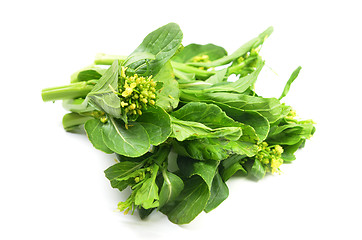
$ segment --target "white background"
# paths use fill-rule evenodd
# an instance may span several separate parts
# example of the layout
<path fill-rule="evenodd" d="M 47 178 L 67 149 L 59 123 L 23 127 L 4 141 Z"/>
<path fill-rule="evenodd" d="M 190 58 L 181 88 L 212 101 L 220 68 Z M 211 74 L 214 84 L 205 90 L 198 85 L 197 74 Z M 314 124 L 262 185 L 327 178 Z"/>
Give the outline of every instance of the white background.
<path fill-rule="evenodd" d="M 0 175 L 0 239 L 205 239 L 228 236 L 239 239 L 361 239 L 362 208 L 361 185 L 361 87 L 361 9 L 356 1 L 131 1 L 0 1 L 1 128 Z M 91 63 L 97 52 L 128 55 L 148 33 L 169 22 L 178 22 L 184 34 L 184 45 L 195 42 L 203 44 L 212 43 L 223 46 L 230 53 L 271 25 L 275 31 L 265 43 L 261 52 L 267 64 L 256 87 L 259 94 L 266 97 L 279 96 L 291 72 L 300 64 L 303 69 L 283 102 L 294 107 L 301 118 L 312 118 L 317 124 L 316 134 L 297 155 L 297 160 L 291 164 L 282 166 L 283 175 L 269 176 L 258 182 L 252 182 L 239 177 L 229 180 L 230 197 L 212 212 L 200 214 L 192 223 L 180 226 L 173 224 L 161 213 L 153 213 L 146 221 L 141 221 L 137 214 L 125 216 L 115 210 L 118 202 L 126 199 L 128 192 L 120 193 L 112 188 L 102 172 L 114 162 L 114 157 L 95 150 L 85 136 L 68 133 L 62 129 L 61 120 L 64 111 L 60 103 L 42 103 L 41 88 L 67 84 L 71 73 Z"/>

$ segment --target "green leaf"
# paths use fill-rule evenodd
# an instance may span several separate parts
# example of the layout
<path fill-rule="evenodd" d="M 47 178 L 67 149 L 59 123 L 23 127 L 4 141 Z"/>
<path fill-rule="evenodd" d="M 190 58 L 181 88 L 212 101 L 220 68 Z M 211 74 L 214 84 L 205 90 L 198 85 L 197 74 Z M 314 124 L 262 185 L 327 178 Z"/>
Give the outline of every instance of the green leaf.
<path fill-rule="evenodd" d="M 181 89 L 180 96 L 181 100 L 188 102 L 207 102 L 216 104 L 220 106 L 222 105 L 244 110 L 255 111 L 259 113 L 267 119 L 271 123 L 275 122 L 280 119 L 286 116 L 290 111 L 290 107 L 280 103 L 279 99 L 273 98 L 265 98 L 257 96 L 252 96 L 244 94 L 229 92 L 231 91 L 223 92 L 206 92 L 202 90 L 193 90 Z"/>
<path fill-rule="evenodd" d="M 247 172 L 244 168 L 240 163 L 241 160 L 247 156 L 243 155 L 239 155 L 235 154 L 237 155 L 233 155 L 223 161 L 222 162 L 222 168 L 221 175 L 223 180 L 226 181 L 237 172 L 240 171 L 244 173 L 242 174 L 247 174 Z"/>
<path fill-rule="evenodd" d="M 210 192 L 208 186 L 201 177 L 194 176 L 184 182 L 184 188 L 176 199 L 170 203 L 165 205 L 161 210 L 161 212 L 167 215 L 170 221 L 176 224 L 186 224 L 191 222 L 198 215 L 202 212 L 205 207 L 210 196 Z"/>
<path fill-rule="evenodd" d="M 234 82 L 220 82 L 213 85 L 209 87 L 204 89 L 203 91 L 208 92 L 233 92 L 242 93 L 249 89 L 253 87 L 256 81 L 258 76 L 264 65 L 264 62 L 261 62 L 256 69 L 256 70 L 249 74 L 245 76 L 240 78 Z"/>
<path fill-rule="evenodd" d="M 219 161 L 227 158 L 233 154 L 237 154 L 250 156 L 254 156 L 257 152 L 257 146 L 253 143 L 238 141 L 231 141 L 219 138 L 204 138 L 202 139 L 188 140 L 181 142 L 173 141 L 174 150 L 178 153 L 184 156 L 199 160 L 215 160 Z"/>
<path fill-rule="evenodd" d="M 135 205 L 140 206 L 141 206 L 145 209 L 148 209 L 158 207 L 159 205 L 158 198 L 159 200 L 158 191 L 158 187 L 155 181 L 158 171 L 159 168 L 157 164 L 155 164 L 154 163 L 152 171 L 153 170 L 152 176 L 144 181 L 141 187 L 137 191 L 135 197 Z"/>
<path fill-rule="evenodd" d="M 241 140 L 253 142 L 256 139 L 259 143 L 265 140 L 268 135 L 270 129 L 270 125 L 268 120 L 259 113 L 255 111 L 248 110 L 244 110 L 229 106 L 224 104 L 218 103 L 218 104 L 226 113 L 229 116 L 236 121 L 240 122 L 246 125 L 243 129 L 243 135 Z M 246 126 L 250 126 L 253 128 L 250 129 Z M 258 138 L 255 138 L 255 134 L 256 136 Z"/>
<path fill-rule="evenodd" d="M 296 69 L 295 69 L 287 82 L 281 95 L 279 98 L 279 100 L 280 100 L 285 97 L 288 93 L 291 85 L 298 76 L 301 69 L 301 66 L 300 66 Z"/>
<path fill-rule="evenodd" d="M 241 127 L 225 127 L 217 128 L 213 129 L 208 127 L 201 123 L 197 122 L 185 121 L 179 120 L 171 116 L 172 124 L 172 132 L 173 132 L 171 136 L 175 138 L 179 141 L 189 140 L 203 138 L 212 138 L 223 137 L 230 140 L 238 140 L 242 133 Z"/>
<path fill-rule="evenodd" d="M 151 53 L 147 52 L 135 52 L 128 56 L 127 59 L 121 64 L 126 67 L 136 62 L 143 60 L 155 60 L 156 56 Z"/>
<path fill-rule="evenodd" d="M 132 174 L 143 166 L 143 162 L 135 162 L 126 161 L 115 164 L 104 171 L 105 173 L 106 178 L 109 179 L 113 188 L 117 188 L 121 191 L 125 189 L 130 183 L 130 181 L 129 181 L 132 176 Z"/>
<path fill-rule="evenodd" d="M 259 160 L 255 159 L 254 163 L 249 173 L 250 173 L 250 175 L 254 177 L 258 180 L 262 179 L 265 176 L 266 172 L 266 171 Z"/>
<path fill-rule="evenodd" d="M 227 70 L 227 68 L 223 69 L 219 71 L 218 71 L 213 75 L 204 81 L 207 83 L 214 84 L 216 84 L 222 82 L 223 82 L 226 76 Z"/>
<path fill-rule="evenodd" d="M 146 52 L 154 55 L 155 59 L 148 62 L 144 61 L 139 61 L 131 66 L 134 69 L 138 69 L 137 73 L 146 73 L 149 67 L 149 75 L 155 76 L 160 70 L 167 61 L 175 54 L 179 47 L 180 47 L 183 35 L 181 30 L 179 26 L 175 23 L 170 23 L 157 29 L 146 36 L 143 41 L 134 51 L 131 55 L 133 55 L 138 52 Z"/>
<path fill-rule="evenodd" d="M 218 59 L 227 55 L 227 53 L 225 49 L 219 46 L 212 44 L 201 45 L 199 44 L 190 44 L 186 46 L 185 46 L 181 52 L 175 55 L 172 59 L 172 61 L 180 62 L 182 63 L 193 62 L 194 57 L 199 57 L 205 55 L 207 55 L 210 61 L 212 61 Z"/>
<path fill-rule="evenodd" d="M 143 111 L 142 115 L 137 118 L 137 123 L 141 124 L 145 129 L 146 130 L 149 137 L 150 143 L 151 144 L 156 146 L 164 142 L 170 135 L 172 131 L 171 124 L 171 120 L 169 115 L 161 108 L 156 106 L 157 107 L 148 107 L 148 109 L 144 111 Z"/>
<path fill-rule="evenodd" d="M 91 119 L 86 122 L 84 126 L 85 130 L 90 141 L 96 149 L 97 149 L 109 154 L 114 152 L 112 150 L 108 148 L 104 142 L 102 135 L 102 127 L 104 123 L 97 119 Z"/>
<path fill-rule="evenodd" d="M 88 66 L 78 71 L 71 75 L 71 83 L 75 83 L 76 82 L 92 80 L 101 78 L 101 76 L 105 73 L 106 69 L 92 65 L 90 66 Z"/>
<path fill-rule="evenodd" d="M 92 104 L 100 110 L 105 112 L 109 115 L 116 118 L 121 118 L 120 99 L 116 93 L 118 92 L 118 75 L 119 69 L 118 60 L 115 60 L 111 66 L 104 74 L 99 80 L 92 90 L 87 96 L 91 104 Z"/>
<path fill-rule="evenodd" d="M 205 212 L 209 212 L 214 209 L 218 206 L 227 198 L 229 194 L 229 190 L 227 186 L 221 177 L 219 173 L 216 173 L 215 177 L 213 178 L 212 185 L 210 193 L 210 197 L 204 210 Z"/>
<path fill-rule="evenodd" d="M 274 126 L 272 127 L 268 136 L 267 141 L 272 144 L 287 145 L 294 145 L 303 140 L 309 139 L 314 133 L 315 132 L 315 128 L 312 121 L 301 121 L 296 123 L 292 122 L 282 125 L 278 126 Z"/>
<path fill-rule="evenodd" d="M 200 176 L 205 182 L 209 188 L 210 190 L 211 188 L 212 182 L 216 173 L 218 165 L 219 165 L 219 161 L 210 160 L 200 161 L 196 160 L 186 157 L 178 156 L 177 162 L 178 166 L 183 173 L 184 174 L 188 177 L 190 177 L 196 175 Z"/>
<path fill-rule="evenodd" d="M 102 133 L 103 139 L 107 147 L 116 153 L 126 156 L 131 157 L 136 157 L 140 156 L 144 154 L 149 151 L 150 145 L 150 141 L 147 132 L 144 127 L 140 124 L 136 122 L 130 123 L 127 130 L 122 121 L 109 117 L 109 120 L 102 127 Z"/>
<path fill-rule="evenodd" d="M 180 193 L 184 187 L 184 184 L 181 178 L 174 174 L 166 170 L 163 170 L 162 173 L 164 181 L 160 191 L 159 198 L 159 209 L 160 209 L 166 204 L 176 199 L 176 198 Z"/>
<path fill-rule="evenodd" d="M 158 74 L 154 77 L 154 81 L 158 83 L 162 83 L 163 85 L 161 89 L 157 91 L 157 94 L 156 105 L 162 108 L 167 112 L 171 111 L 177 107 L 179 103 L 179 91 L 178 82 L 175 80 L 172 67 L 170 63 L 166 63 L 161 69 Z"/>

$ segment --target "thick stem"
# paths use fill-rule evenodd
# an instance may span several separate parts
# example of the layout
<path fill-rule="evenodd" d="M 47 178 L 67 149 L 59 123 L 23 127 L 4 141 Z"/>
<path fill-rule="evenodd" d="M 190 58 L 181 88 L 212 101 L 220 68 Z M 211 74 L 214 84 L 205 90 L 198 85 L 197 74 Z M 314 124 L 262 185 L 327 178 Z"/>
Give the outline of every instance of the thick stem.
<path fill-rule="evenodd" d="M 75 128 L 83 124 L 88 120 L 94 118 L 89 116 L 85 116 L 75 113 L 68 113 L 63 116 L 63 118 L 62 123 L 65 130 L 67 131 L 71 131 Z"/>
<path fill-rule="evenodd" d="M 111 64 L 115 61 L 113 60 L 119 60 L 121 62 L 125 61 L 127 57 L 126 56 L 116 55 L 112 55 L 101 53 L 100 53 L 96 55 L 94 62 L 94 64 L 99 65 L 113 65 Z"/>
<path fill-rule="evenodd" d="M 78 98 L 82 98 L 86 97 L 88 93 L 92 90 L 94 85 L 88 85 L 87 82 L 80 82 L 76 83 L 73 83 L 68 85 L 56 87 L 48 88 L 42 90 L 42 97 L 43 101 L 52 101 L 70 99 Z"/>

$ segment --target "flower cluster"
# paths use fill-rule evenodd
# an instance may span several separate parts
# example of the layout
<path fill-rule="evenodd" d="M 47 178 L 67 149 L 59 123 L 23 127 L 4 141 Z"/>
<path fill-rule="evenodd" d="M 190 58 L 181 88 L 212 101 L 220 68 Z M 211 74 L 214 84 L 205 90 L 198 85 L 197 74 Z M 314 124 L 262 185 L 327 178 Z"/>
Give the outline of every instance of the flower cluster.
<path fill-rule="evenodd" d="M 279 167 L 283 164 L 283 160 L 281 157 L 282 152 L 283 154 L 283 149 L 280 145 L 268 146 L 267 142 L 262 142 L 259 146 L 259 151 L 255 158 L 261 162 L 266 171 L 267 172 L 271 172 L 272 174 L 276 172 L 280 172 Z"/>
<path fill-rule="evenodd" d="M 142 115 L 142 110 L 147 109 L 147 105 L 155 105 L 156 95 L 156 83 L 151 76 L 147 77 L 139 76 L 136 73 L 132 76 L 128 76 L 125 74 L 126 68 L 122 67 L 121 71 L 119 89 L 120 94 L 119 96 L 121 100 L 121 106 L 127 114 L 132 115 Z"/>

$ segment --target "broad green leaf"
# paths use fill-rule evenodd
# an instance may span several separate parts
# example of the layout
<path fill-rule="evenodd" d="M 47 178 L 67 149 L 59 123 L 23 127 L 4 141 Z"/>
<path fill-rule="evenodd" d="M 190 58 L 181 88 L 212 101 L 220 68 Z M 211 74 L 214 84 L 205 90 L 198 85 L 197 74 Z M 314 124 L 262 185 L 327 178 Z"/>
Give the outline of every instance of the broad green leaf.
<path fill-rule="evenodd" d="M 189 223 L 199 215 L 204 209 L 210 196 L 210 192 L 208 186 L 201 177 L 194 176 L 184 182 L 184 188 L 176 199 L 170 203 L 166 204 L 160 211 L 168 216 L 168 219 L 172 222 L 176 224 L 185 224 Z"/>
<path fill-rule="evenodd" d="M 209 212 L 214 209 L 218 206 L 227 198 L 229 194 L 229 190 L 227 186 L 221 177 L 219 173 L 216 173 L 215 177 L 213 178 L 212 185 L 210 192 L 210 197 L 204 210 L 205 212 Z"/>
<path fill-rule="evenodd" d="M 181 178 L 174 174 L 166 170 L 163 170 L 162 173 L 164 181 L 160 191 L 159 198 L 159 207 L 160 209 L 166 204 L 176 199 L 176 198 L 180 193 L 184 187 L 184 184 Z"/>
<path fill-rule="evenodd" d="M 273 31 L 273 27 L 269 27 L 255 38 L 254 38 L 243 45 L 241 47 L 231 54 L 218 59 L 210 62 L 204 63 L 198 62 L 200 63 L 190 63 L 191 65 L 201 67 L 206 67 L 210 68 L 211 67 L 215 67 L 227 64 L 240 57 L 261 45 L 265 40 L 266 38 L 270 36 Z"/>
<path fill-rule="evenodd" d="M 259 113 L 255 111 L 248 110 L 244 110 L 229 106 L 221 103 L 217 103 L 226 113 L 229 116 L 236 121 L 241 122 L 247 126 L 243 129 L 243 135 L 241 140 L 253 142 L 256 139 L 259 143 L 265 140 L 268 135 L 270 129 L 270 125 L 268 120 Z M 251 125 L 252 129 L 246 127 Z"/>
<path fill-rule="evenodd" d="M 238 140 L 242 133 L 241 127 L 222 127 L 213 129 L 204 125 L 204 124 L 197 122 L 185 121 L 179 120 L 171 116 L 172 124 L 172 134 L 171 136 L 175 138 L 179 141 L 189 140 L 203 138 L 208 138 L 213 137 L 211 138 L 223 137 L 230 140 Z"/>
<path fill-rule="evenodd" d="M 144 111 L 143 111 L 142 115 L 137 118 L 137 123 L 141 124 L 145 129 L 146 130 L 149 137 L 150 143 L 151 144 L 156 146 L 164 142 L 170 135 L 172 131 L 171 126 L 171 120 L 169 115 L 160 107 L 155 106 L 157 107 L 148 107 L 148 109 Z"/>
<path fill-rule="evenodd" d="M 259 160 L 255 159 L 254 163 L 249 173 L 250 173 L 250 175 L 254 177 L 258 180 L 262 179 L 265 176 L 266 172 L 266 171 Z"/>
<path fill-rule="evenodd" d="M 280 103 L 279 99 L 273 98 L 265 98 L 257 96 L 251 96 L 244 94 L 228 92 L 214 92 L 212 93 L 201 90 L 193 90 L 181 89 L 180 94 L 181 92 L 180 98 L 182 101 L 189 102 L 207 102 L 232 107 L 239 109 L 251 111 L 255 111 L 259 113 L 267 119 L 271 123 L 275 122 L 280 119 L 286 116 L 290 111 L 290 107 Z"/>
<path fill-rule="evenodd" d="M 185 105 L 181 108 L 176 111 L 172 112 L 172 116 L 180 120 L 187 121 L 198 122 L 203 124 L 210 128 L 229 127 L 237 127 L 238 123 L 224 113 L 221 108 L 216 105 L 199 102 L 190 102 Z"/>
<path fill-rule="evenodd" d="M 154 81 L 157 82 L 162 83 L 163 85 L 161 89 L 157 91 L 157 94 L 156 105 L 162 108 L 167 112 L 171 111 L 177 107 L 179 103 L 179 91 L 178 82 L 175 80 L 172 67 L 170 63 L 166 63 L 161 69 L 158 74 L 154 77 Z"/>
<path fill-rule="evenodd" d="M 100 110 L 105 112 L 109 115 L 116 118 L 121 118 L 120 99 L 116 93 L 118 92 L 118 77 L 119 67 L 118 60 L 115 60 L 113 63 L 99 80 L 92 90 L 87 96 L 91 104 L 98 108 Z"/>
<path fill-rule="evenodd" d="M 288 93 L 291 85 L 298 76 L 301 69 L 301 66 L 298 67 L 298 68 L 294 70 L 294 71 L 287 82 L 281 95 L 279 98 L 279 100 L 280 100 L 285 97 Z"/>
<path fill-rule="evenodd" d="M 155 76 L 160 70 L 167 61 L 175 54 L 179 47 L 180 47 L 183 35 L 181 29 L 176 23 L 170 23 L 157 29 L 146 36 L 143 41 L 134 51 L 131 55 L 133 55 L 138 52 L 146 52 L 154 55 L 155 59 L 148 62 L 144 61 L 139 61 L 135 64 L 131 65 L 133 69 L 138 69 L 137 73 L 146 73 L 148 68 L 149 75 Z"/>
<path fill-rule="evenodd" d="M 219 161 L 210 160 L 200 161 L 186 157 L 179 156 L 177 160 L 177 162 L 178 166 L 183 173 L 184 174 L 188 177 L 190 177 L 196 175 L 200 176 L 205 182 L 209 188 L 210 190 L 211 188 L 212 182 L 213 180 L 219 164 Z"/>
<path fill-rule="evenodd" d="M 231 141 L 219 138 L 218 139 L 212 138 L 204 138 L 202 139 L 188 140 L 181 142 L 173 141 L 174 150 L 178 153 L 184 156 L 199 160 L 214 160 L 219 161 L 227 158 L 233 154 L 237 154 L 250 156 L 254 156 L 257 152 L 257 146 L 253 143 L 238 141 Z"/>
<path fill-rule="evenodd" d="M 205 55 L 208 56 L 208 60 L 212 61 L 218 59 L 227 55 L 227 53 L 225 49 L 219 46 L 212 44 L 201 45 L 199 44 L 190 44 L 186 46 L 185 46 L 181 52 L 175 55 L 172 59 L 172 61 L 181 62 L 181 63 L 194 62 L 196 56 L 197 57 L 201 57 Z"/>
<path fill-rule="evenodd" d="M 143 60 L 155 60 L 155 55 L 151 54 L 153 53 L 145 52 L 135 52 L 128 56 L 127 59 L 121 64 L 126 67 L 136 62 Z"/>
<path fill-rule="evenodd" d="M 292 122 L 284 125 L 278 126 L 273 126 L 271 129 L 267 139 L 269 143 L 273 144 L 286 145 L 294 145 L 301 141 L 302 140 L 308 139 L 313 135 L 315 131 L 315 128 L 312 121 L 302 121 L 296 123 Z"/>
<path fill-rule="evenodd" d="M 157 164 L 155 164 L 154 163 L 152 171 L 153 170 L 152 176 L 144 181 L 141 187 L 137 191 L 135 197 L 135 205 L 140 206 L 141 206 L 145 209 L 148 209 L 158 207 L 159 205 L 158 199 L 159 199 L 158 191 L 158 187 L 155 181 L 157 174 L 159 168 Z"/>
<path fill-rule="evenodd" d="M 147 132 L 143 126 L 137 122 L 133 122 L 129 124 L 127 129 L 122 121 L 109 117 L 109 120 L 102 127 L 102 133 L 103 139 L 107 147 L 116 153 L 126 156 L 131 157 L 136 157 L 140 156 L 144 154 L 149 151 L 150 145 L 150 141 Z"/>
<path fill-rule="evenodd" d="M 283 152 L 281 156 L 281 157 L 283 160 L 283 162 L 290 162 L 296 159 L 295 155 L 294 154 L 304 143 L 306 141 L 305 139 L 301 139 L 299 142 L 293 145 L 283 145 Z"/>
<path fill-rule="evenodd" d="M 223 180 L 226 181 L 237 172 L 240 171 L 244 173 L 245 174 L 247 174 L 247 172 L 244 168 L 240 163 L 241 160 L 247 156 L 244 155 L 233 155 L 223 161 L 222 162 L 222 168 L 221 175 Z"/>
<path fill-rule="evenodd" d="M 100 150 L 106 153 L 112 153 L 114 152 L 105 145 L 102 135 L 102 127 L 104 123 L 97 119 L 91 119 L 86 122 L 84 126 L 85 130 L 90 141 L 96 149 Z"/>

